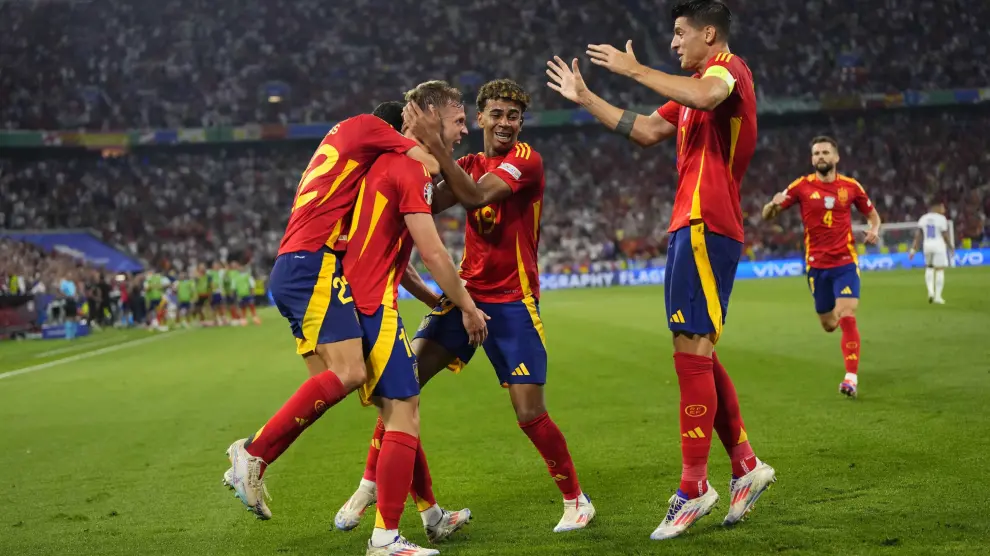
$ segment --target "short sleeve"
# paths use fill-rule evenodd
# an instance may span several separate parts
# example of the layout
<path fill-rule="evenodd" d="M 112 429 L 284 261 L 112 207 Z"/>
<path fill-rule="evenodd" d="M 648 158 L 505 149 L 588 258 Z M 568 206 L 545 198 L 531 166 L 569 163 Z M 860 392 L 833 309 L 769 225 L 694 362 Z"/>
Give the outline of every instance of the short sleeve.
<path fill-rule="evenodd" d="M 434 187 L 431 175 L 426 167 L 420 163 L 409 159 L 401 159 L 401 161 L 393 165 L 391 174 L 392 182 L 398 194 L 399 202 L 399 210 L 400 214 L 432 213 L 432 203 Z"/>
<path fill-rule="evenodd" d="M 517 143 L 514 149 L 491 173 L 499 177 L 509 186 L 513 193 L 517 192 L 525 188 L 538 186 L 543 176 L 543 166 L 541 157 L 528 143 Z"/>
<path fill-rule="evenodd" d="M 781 205 L 781 209 L 785 209 L 800 202 L 800 197 L 799 199 L 800 187 L 804 182 L 804 178 L 799 178 L 791 183 L 788 187 L 786 191 L 787 196 Z"/>
<path fill-rule="evenodd" d="M 854 200 L 854 203 L 859 212 L 863 214 L 868 214 L 874 210 L 873 204 L 869 197 L 866 193 L 864 188 L 857 182 L 857 193 Z"/>
<path fill-rule="evenodd" d="M 736 55 L 729 53 L 719 53 L 711 59 L 708 66 L 702 75 L 701 78 L 712 77 L 719 78 L 727 84 L 729 88 L 729 94 L 731 95 L 738 78 L 733 67 L 732 61 Z"/>
<path fill-rule="evenodd" d="M 673 101 L 669 101 L 659 108 L 658 108 L 656 112 L 667 121 L 673 125 L 677 126 L 681 106 L 677 103 Z"/>
<path fill-rule="evenodd" d="M 382 119 L 372 115 L 365 114 L 360 116 L 360 127 L 359 131 L 362 135 L 361 139 L 374 156 L 387 152 L 394 152 L 402 155 L 417 145 L 415 141 L 402 135 Z"/>

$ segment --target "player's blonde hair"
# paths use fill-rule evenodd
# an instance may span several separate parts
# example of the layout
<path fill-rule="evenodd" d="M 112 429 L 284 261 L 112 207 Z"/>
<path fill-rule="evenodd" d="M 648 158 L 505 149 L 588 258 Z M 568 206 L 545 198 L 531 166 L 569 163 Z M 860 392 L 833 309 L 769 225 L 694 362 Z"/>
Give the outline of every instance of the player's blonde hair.
<path fill-rule="evenodd" d="M 462 94 L 461 91 L 442 80 L 432 80 L 421 83 L 414 88 L 405 93 L 404 98 L 407 102 L 414 102 L 423 110 L 428 110 L 430 105 L 438 108 L 449 105 L 456 106 L 463 106 Z"/>
<path fill-rule="evenodd" d="M 520 85 L 511 79 L 497 79 L 488 82 L 483 85 L 479 91 L 477 98 L 477 107 L 480 112 L 484 111 L 489 100 L 494 100 L 501 99 L 516 102 L 520 104 L 524 113 L 530 102 L 530 97 Z"/>

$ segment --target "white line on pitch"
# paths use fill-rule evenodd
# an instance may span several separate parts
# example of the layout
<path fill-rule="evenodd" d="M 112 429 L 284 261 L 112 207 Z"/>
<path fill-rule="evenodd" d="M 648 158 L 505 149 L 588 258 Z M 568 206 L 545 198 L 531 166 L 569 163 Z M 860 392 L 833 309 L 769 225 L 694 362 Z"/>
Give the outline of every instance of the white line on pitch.
<path fill-rule="evenodd" d="M 77 361 L 120 350 L 126 348 L 145 344 L 184 333 L 185 331 L 174 332 L 141 339 L 134 340 L 83 353 L 41 364 L 27 367 L 8 372 L 0 373 L 0 380 L 23 374 L 39 371 L 63 364 Z"/>
<path fill-rule="evenodd" d="M 39 353 L 34 356 L 36 358 L 43 358 L 64 353 L 93 348 L 98 346 L 110 344 L 115 342 L 115 339 L 105 339 L 105 340 L 94 342 L 81 342 L 74 345 L 46 351 Z"/>

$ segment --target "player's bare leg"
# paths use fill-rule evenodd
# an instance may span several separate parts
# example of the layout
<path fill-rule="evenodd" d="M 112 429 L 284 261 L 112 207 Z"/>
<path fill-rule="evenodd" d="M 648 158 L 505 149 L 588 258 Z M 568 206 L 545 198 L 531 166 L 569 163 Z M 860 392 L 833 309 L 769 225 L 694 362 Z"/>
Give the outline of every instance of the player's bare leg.
<path fill-rule="evenodd" d="M 565 512 L 553 532 L 564 532 L 585 528 L 595 516 L 596 511 L 589 497 L 582 492 L 574 465 L 564 437 L 560 430 L 550 417 L 546 408 L 543 384 L 509 384 L 510 398 L 520 427 L 526 434 L 544 459 L 550 474 L 563 495 Z"/>
<path fill-rule="evenodd" d="M 318 359 L 329 364 L 323 371 L 310 376 L 269 421 L 250 437 L 236 441 L 228 448 L 227 453 L 232 468 L 224 476 L 224 483 L 233 486 L 237 497 L 260 519 L 270 519 L 272 514 L 265 501 L 267 494 L 263 479 L 266 468 L 278 458 L 295 440 L 302 432 L 323 415 L 326 410 L 340 402 L 350 393 L 365 383 L 366 376 L 361 339 L 351 339 L 329 344 L 318 344 L 314 358 L 312 352 L 304 358 L 312 374 L 313 366 Z"/>
<path fill-rule="evenodd" d="M 419 445 L 419 396 L 414 396 L 403 400 L 373 398 L 374 403 L 378 406 L 385 429 L 378 465 L 381 477 L 375 527 L 366 552 L 367 556 L 431 556 L 440 552 L 422 548 L 408 541 L 400 535 L 398 528 L 406 497 L 412 483 Z"/>
<path fill-rule="evenodd" d="M 836 299 L 836 305 L 832 312 L 826 315 L 820 315 L 823 327 L 828 331 L 834 330 L 836 325 L 841 328 L 842 332 L 841 344 L 846 372 L 845 376 L 839 387 L 839 392 L 853 399 L 858 396 L 858 369 L 860 358 L 860 338 L 856 318 L 856 312 L 859 300 L 854 298 L 843 297 Z"/>
<path fill-rule="evenodd" d="M 471 510 L 450 511 L 438 506 L 432 491 L 432 481 L 421 444 L 417 453 L 417 464 L 414 470 L 412 496 L 422 519 L 430 542 L 436 543 L 445 539 L 471 521 Z M 343 531 L 348 531 L 357 527 L 367 508 L 375 504 L 377 497 L 377 467 L 386 428 L 383 419 L 379 416 L 371 440 L 364 474 L 356 491 L 337 513 L 334 520 L 336 528 Z M 417 358 L 419 383 L 421 388 L 455 361 L 456 357 L 439 344 L 419 337 L 412 342 L 412 349 Z"/>

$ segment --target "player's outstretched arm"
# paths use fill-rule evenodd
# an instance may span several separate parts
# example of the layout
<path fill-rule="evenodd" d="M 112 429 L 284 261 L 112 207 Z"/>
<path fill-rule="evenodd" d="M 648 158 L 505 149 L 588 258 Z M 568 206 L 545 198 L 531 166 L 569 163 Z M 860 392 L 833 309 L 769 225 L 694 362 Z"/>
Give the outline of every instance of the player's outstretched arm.
<path fill-rule="evenodd" d="M 439 302 L 439 296 L 429 288 L 413 265 L 409 263 L 400 283 L 411 295 L 431 308 L 435 307 Z"/>
<path fill-rule="evenodd" d="M 480 345 L 487 335 L 487 316 L 479 310 L 465 288 L 439 236 L 432 215 L 424 213 L 413 213 L 404 215 L 404 220 L 423 261 L 431 275 L 446 295 L 464 314 L 465 327 L 473 345 Z"/>
<path fill-rule="evenodd" d="M 641 147 L 651 146 L 676 135 L 676 127 L 657 114 L 646 116 L 612 105 L 588 89 L 581 75 L 577 58 L 573 59 L 570 68 L 560 57 L 555 56 L 553 60 L 547 62 L 548 87 L 556 91 L 569 100 L 582 106 L 607 128 L 622 135 Z"/>
<path fill-rule="evenodd" d="M 589 45 L 587 51 L 592 63 L 606 68 L 615 73 L 628 77 L 683 106 L 699 110 L 709 111 L 714 109 L 731 94 L 734 81 L 724 68 L 715 75 L 707 75 L 699 79 L 673 75 L 647 67 L 638 62 L 632 49 L 632 40 L 626 42 L 626 51 L 621 51 L 610 45 Z"/>

